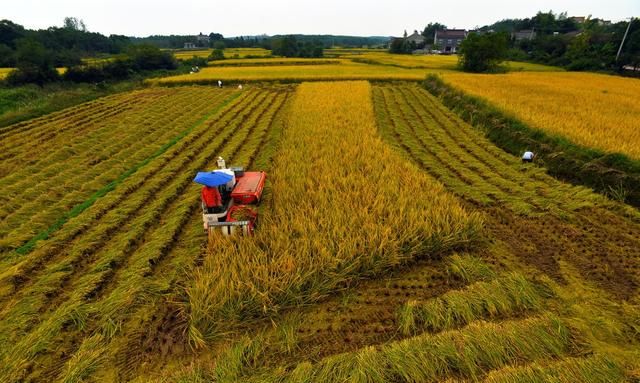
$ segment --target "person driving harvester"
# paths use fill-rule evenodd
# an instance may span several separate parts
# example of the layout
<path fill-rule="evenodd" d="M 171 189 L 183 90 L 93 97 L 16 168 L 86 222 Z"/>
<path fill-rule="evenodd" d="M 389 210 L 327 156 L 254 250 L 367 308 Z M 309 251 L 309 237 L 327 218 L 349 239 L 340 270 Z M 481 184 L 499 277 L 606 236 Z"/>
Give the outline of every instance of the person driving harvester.
<path fill-rule="evenodd" d="M 213 214 L 220 213 L 224 211 L 222 207 L 222 199 L 219 191 L 217 187 L 203 186 L 201 193 L 203 208 L 207 209 L 206 210 L 207 214 Z"/>

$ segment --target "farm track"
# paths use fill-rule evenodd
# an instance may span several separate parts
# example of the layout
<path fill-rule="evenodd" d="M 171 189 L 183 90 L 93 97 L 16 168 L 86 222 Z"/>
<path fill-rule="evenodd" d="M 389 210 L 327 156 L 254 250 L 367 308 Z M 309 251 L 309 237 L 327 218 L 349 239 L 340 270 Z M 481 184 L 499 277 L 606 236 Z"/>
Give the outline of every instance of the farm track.
<path fill-rule="evenodd" d="M 108 309 L 110 304 L 119 304 L 123 300 L 122 289 L 132 288 L 144 296 L 147 288 L 154 292 L 154 285 L 163 284 L 155 280 L 154 272 L 164 263 L 167 254 L 178 239 L 185 223 L 193 215 L 195 199 L 179 197 L 185 195 L 185 188 L 190 185 L 193 171 L 211 164 L 222 148 L 231 146 L 237 151 L 246 143 L 264 114 L 279 110 L 286 96 L 266 91 L 262 91 L 247 99 L 249 107 L 240 101 L 218 120 L 192 134 L 200 144 L 188 146 L 190 153 L 185 158 L 182 167 L 176 168 L 171 174 L 181 175 L 168 185 L 162 185 L 163 195 L 158 201 L 143 200 L 131 211 L 137 214 L 119 222 L 129 222 L 109 233 L 109 242 L 103 242 L 90 252 L 74 252 L 83 258 L 51 259 L 47 268 L 65 269 L 65 263 L 71 266 L 72 273 L 62 277 L 48 278 L 49 272 L 37 281 L 35 285 L 24 284 L 22 290 L 69 292 L 44 297 L 39 312 L 42 319 L 41 324 L 33 323 L 20 330 L 26 332 L 50 331 L 42 329 L 42 325 L 50 325 L 47 320 L 62 316 L 70 310 L 77 310 L 85 307 L 92 312 L 103 314 L 108 322 L 92 321 L 95 325 L 83 329 L 79 332 L 70 331 L 71 336 L 64 339 L 54 338 L 71 350 L 80 345 L 85 333 L 93 342 L 94 337 L 87 334 L 105 332 L 101 325 L 112 321 L 111 316 L 124 316 L 126 311 Z M 54 378 L 60 373 L 61 363 L 57 360 L 44 376 Z M 87 239 L 86 234 L 77 236 L 74 242 L 80 244 Z M 47 286 L 39 286 L 43 279 L 54 284 Z M 157 176 L 172 179 L 168 174 L 160 171 Z M 135 199 L 135 195 L 129 194 L 123 203 Z M 72 354 L 65 352 L 58 357 L 65 359 Z M 124 308 L 135 303 L 125 299 Z M 53 320 L 53 325 L 61 329 L 66 328 Z M 105 311 L 94 307 L 100 305 L 107 305 Z M 129 291 L 125 296 L 136 296 L 135 292 Z M 132 278 L 141 280 L 139 284 L 132 283 Z M 4 307 L 3 314 L 11 311 Z M 34 298 L 23 295 L 22 299 Z M 110 247 L 100 247 L 108 243 Z M 154 183 L 152 178 L 148 184 Z M 184 169 L 188 165 L 190 170 Z"/>
<path fill-rule="evenodd" d="M 535 265 L 549 275 L 560 278 L 559 262 L 565 260 L 578 267 L 585 278 L 595 281 L 616 295 L 623 297 L 632 297 L 640 286 L 640 227 L 636 217 L 626 217 L 622 206 L 608 201 L 586 189 L 565 184 L 543 174 L 543 170 L 519 164 L 517 159 L 500 152 L 470 127 L 453 116 L 427 92 L 414 85 L 375 86 L 373 96 L 379 118 L 382 135 L 407 154 L 412 160 L 478 209 L 487 215 L 487 227 L 531 265 Z"/>

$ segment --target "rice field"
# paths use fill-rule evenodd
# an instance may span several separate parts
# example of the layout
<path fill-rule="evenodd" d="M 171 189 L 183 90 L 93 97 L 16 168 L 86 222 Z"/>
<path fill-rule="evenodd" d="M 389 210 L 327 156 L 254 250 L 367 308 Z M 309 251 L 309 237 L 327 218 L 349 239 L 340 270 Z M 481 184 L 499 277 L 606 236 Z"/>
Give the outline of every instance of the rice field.
<path fill-rule="evenodd" d="M 311 65 L 334 64 L 339 64 L 343 61 L 334 59 L 310 58 L 247 58 L 243 59 L 228 59 L 208 62 L 210 66 L 271 66 L 298 65 Z"/>
<path fill-rule="evenodd" d="M 354 278 L 374 275 L 419 257 L 429 257 L 474 243 L 478 237 L 481 223 L 477 216 L 469 214 L 436 183 L 414 166 L 406 164 L 377 137 L 373 110 L 370 100 L 371 88 L 367 82 L 303 83 L 296 92 L 287 121 L 288 129 L 283 135 L 281 144 L 283 148 L 274 158 L 271 177 L 273 199 L 269 203 L 259 234 L 249 240 L 214 237 L 210 242 L 210 252 L 189 291 L 190 332 L 194 341 L 201 343 L 215 336 L 221 328 L 230 329 L 229 317 L 240 320 L 270 311 L 314 302 Z M 334 158 L 339 156 L 346 159 L 336 175 Z M 304 174 L 315 174 L 315 177 L 299 178 Z M 387 164 L 386 169 L 379 169 L 380 162 Z M 291 243 L 292 235 L 300 238 Z"/>
<path fill-rule="evenodd" d="M 141 130 L 128 141 L 114 139 L 120 135 L 109 135 L 101 140 L 106 161 L 120 150 L 148 142 L 147 157 L 122 154 L 120 162 L 133 157 L 132 169 L 122 168 L 116 183 L 101 179 L 101 186 L 107 188 L 83 201 L 93 202 L 83 210 L 68 207 L 72 213 L 61 226 L 21 253 L 17 251 L 3 252 L 1 259 L 3 265 L 0 285 L 0 351 L 0 381 L 12 381 L 28 377 L 37 380 L 76 379 L 108 366 L 126 374 L 130 362 L 136 364 L 135 355 L 119 363 L 120 352 L 130 353 L 122 343 L 141 338 L 140 329 L 166 310 L 166 293 L 184 277 L 183 270 L 190 265 L 203 243 L 201 219 L 198 213 L 198 187 L 191 181 L 196 171 L 211 166 L 217 155 L 223 155 L 236 164 L 250 166 L 259 159 L 258 151 L 269 139 L 289 94 L 288 88 L 256 89 L 234 94 L 213 88 L 185 88 L 181 90 L 158 89 L 147 94 L 129 94 L 120 102 L 126 106 L 128 101 L 137 100 L 148 115 L 135 120 L 124 119 L 119 123 L 124 127 L 136 126 L 140 129 L 165 128 L 160 152 L 151 140 L 153 133 Z M 91 123 L 87 118 L 108 121 L 108 116 L 89 114 L 73 125 L 62 122 L 79 111 L 72 110 L 24 127 L 16 126 L 7 131 L 18 144 L 20 134 L 50 134 L 49 141 L 56 142 L 56 134 L 91 135 L 100 132 L 118 132 L 107 124 Z M 42 164 L 54 166 L 75 151 L 70 146 L 66 152 L 55 154 Z M 77 164 L 68 162 L 72 174 L 93 166 L 79 155 Z M 114 115 L 126 116 L 126 111 L 112 109 L 114 100 L 109 100 L 104 109 Z M 84 104 L 84 109 L 99 112 L 99 104 Z M 67 183 L 71 196 L 82 183 Z M 159 120 L 150 120 L 148 113 L 154 113 Z M 68 133 L 64 130 L 85 129 L 81 131 Z M 186 105 L 178 104 L 180 98 L 185 99 Z M 87 171 L 89 177 L 101 174 Z M 165 130 L 170 125 L 175 131 Z"/>
<path fill-rule="evenodd" d="M 223 50 L 225 58 L 230 59 L 240 59 L 245 58 L 248 56 L 252 57 L 259 56 L 270 56 L 272 51 L 259 48 L 226 48 Z M 176 50 L 172 52 L 177 59 L 182 60 L 190 59 L 194 56 L 204 58 L 208 58 L 214 49 L 196 49 L 194 50 Z"/>
<path fill-rule="evenodd" d="M 419 64 L 429 68 L 407 69 L 415 58 L 407 56 L 394 63 L 359 63 L 343 57 L 320 64 L 297 65 L 308 60 L 260 59 L 224 60 L 234 66 L 206 68 L 197 74 L 151 80 L 155 86 L 110 96 L 0 129 L 0 381 L 5 382 L 177 382 L 542 382 L 546 381 L 623 382 L 637 380 L 640 369 L 640 212 L 582 187 L 559 182 L 537 164 L 526 164 L 497 147 L 421 87 L 426 72 L 442 70 L 447 81 L 505 99 L 513 93 L 512 84 L 530 79 L 531 113 L 551 113 L 536 89 L 543 89 L 577 119 L 585 108 L 570 95 L 580 94 L 595 110 L 610 95 L 632 116 L 637 107 L 630 101 L 636 80 L 620 79 L 619 92 L 594 94 L 584 80 L 596 81 L 604 76 L 566 73 L 518 73 L 491 77 L 495 82 L 447 71 L 447 59 Z M 213 168 L 219 154 L 229 163 L 267 172 L 268 178 L 254 237 L 205 236 L 202 229 L 199 186 L 191 181 L 196 171 Z M 611 129 L 625 119 L 603 112 L 589 115 Z M 243 88 L 206 86 L 218 80 L 246 83 Z M 363 50 L 337 53 L 362 57 L 381 53 Z M 544 123 L 560 125 L 557 117 Z M 516 96 L 512 105 L 525 104 Z"/>
<path fill-rule="evenodd" d="M 640 106 L 636 101 L 640 95 L 640 80 L 590 73 L 512 73 L 501 75 L 473 75 L 458 73 L 443 74 L 445 81 L 472 95 L 483 98 L 500 109 L 535 128 L 564 137 L 578 144 L 599 149 L 608 152 L 622 153 L 636 159 L 640 159 L 640 132 L 637 128 L 640 120 Z"/>
<path fill-rule="evenodd" d="M 7 77 L 9 73 L 15 69 L 16 68 L 0 68 L 0 80 L 1 80 Z M 56 68 L 56 69 L 60 75 L 64 74 L 65 73 L 67 68 L 63 67 L 59 67 L 61 68 Z"/>
<path fill-rule="evenodd" d="M 357 80 L 412 80 L 416 81 L 424 79 L 427 72 L 421 69 L 405 69 L 383 66 L 349 62 L 344 62 L 339 64 L 309 65 L 256 66 L 238 67 L 209 67 L 201 69 L 198 73 L 146 80 L 149 84 L 168 85 L 195 84 L 212 84 L 220 80 L 231 82 L 282 81 L 300 82 L 305 81 Z"/>
<path fill-rule="evenodd" d="M 14 68 L 0 68 L 0 79 L 4 79 L 13 69 Z"/>

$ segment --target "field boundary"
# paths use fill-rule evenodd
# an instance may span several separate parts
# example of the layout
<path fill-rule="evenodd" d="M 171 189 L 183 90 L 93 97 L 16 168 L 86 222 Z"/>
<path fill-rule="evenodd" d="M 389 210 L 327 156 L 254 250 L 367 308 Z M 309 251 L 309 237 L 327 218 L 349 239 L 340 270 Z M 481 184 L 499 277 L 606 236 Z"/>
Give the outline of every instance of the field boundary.
<path fill-rule="evenodd" d="M 578 145 L 563 137 L 534 128 L 498 109 L 482 98 L 469 95 L 448 84 L 436 75 L 429 75 L 423 83 L 425 89 L 440 99 L 442 103 L 453 111 L 466 122 L 483 132 L 488 139 L 503 150 L 518 156 L 527 148 L 535 152 L 540 159 L 539 163 L 547 169 L 548 173 L 562 180 L 576 184 L 585 185 L 613 199 L 623 201 L 635 207 L 640 207 L 640 162 L 620 153 L 607 153 L 603 151 Z"/>
<path fill-rule="evenodd" d="M 40 240 L 46 239 L 53 233 L 59 229 L 70 219 L 78 215 L 91 206 L 100 198 L 105 196 L 125 180 L 156 158 L 160 156 L 186 136 L 197 127 L 217 113 L 241 94 L 239 92 L 229 96 L 220 104 L 206 114 L 191 126 L 180 133 L 168 142 L 163 145 L 155 152 L 150 156 L 142 160 L 123 173 L 117 178 L 95 192 L 86 200 L 76 205 L 63 215 L 45 230 L 37 234 L 24 244 L 14 251 L 20 255 L 26 255 L 31 251 Z"/>

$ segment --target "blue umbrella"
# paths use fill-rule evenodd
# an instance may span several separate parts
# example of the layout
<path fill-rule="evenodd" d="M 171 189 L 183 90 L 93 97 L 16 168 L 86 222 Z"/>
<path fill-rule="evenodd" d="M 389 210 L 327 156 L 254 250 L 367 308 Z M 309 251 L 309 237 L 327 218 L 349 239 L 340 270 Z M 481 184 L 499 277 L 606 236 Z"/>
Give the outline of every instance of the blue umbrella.
<path fill-rule="evenodd" d="M 206 186 L 213 187 L 225 184 L 233 179 L 232 175 L 223 172 L 213 171 L 208 172 L 198 172 L 196 176 L 193 181 L 201 184 Z"/>

